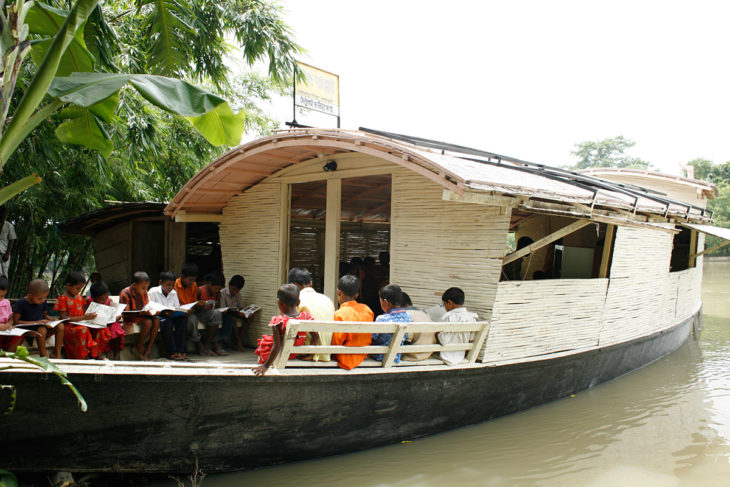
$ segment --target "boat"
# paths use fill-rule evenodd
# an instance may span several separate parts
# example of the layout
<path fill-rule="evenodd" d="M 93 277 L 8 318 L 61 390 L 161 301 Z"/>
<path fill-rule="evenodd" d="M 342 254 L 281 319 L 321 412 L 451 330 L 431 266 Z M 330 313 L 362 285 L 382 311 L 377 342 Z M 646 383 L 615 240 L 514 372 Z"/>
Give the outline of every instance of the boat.
<path fill-rule="evenodd" d="M 404 350 L 395 338 L 387 348 L 370 347 L 366 351 L 387 353 L 382 363 L 370 359 L 349 372 L 331 363 L 281 359 L 265 377 L 254 376 L 255 356 L 233 363 L 118 362 L 54 360 L 87 399 L 88 412 L 80 411 L 73 396 L 52 376 L 29 370 L 6 369 L 0 372 L 0 383 L 17 387 L 15 411 L 2 418 L 4 467 L 14 471 L 135 472 L 186 473 L 197 467 L 207 473 L 233 471 L 377 447 L 478 423 L 573 395 L 633 371 L 675 351 L 701 324 L 701 283 L 705 233 L 728 240 L 728 230 L 711 227 L 712 213 L 704 203 L 718 193 L 711 183 L 645 171 L 601 169 L 600 175 L 549 167 L 498 154 L 426 139 L 363 128 L 356 131 L 325 129 L 290 129 L 240 145 L 210 163 L 188 182 L 164 210 L 174 221 L 218 223 L 224 273 L 245 275 L 244 301 L 262 306 L 248 337 L 249 344 L 266 331 L 267 317 L 278 314 L 274 295 L 292 266 L 305 266 L 313 272 L 315 288 L 333 298 L 341 268 L 353 257 L 389 253 L 389 281 L 400 285 L 418 306 L 437 304 L 443 290 L 456 285 L 465 291 L 467 307 L 483 321 L 464 327 L 475 334 L 462 364 L 448 365 L 434 357 L 422 362 L 393 362 L 394 354 Z M 373 323 L 292 322 L 283 355 L 343 350 L 336 347 L 293 345 L 292 330 L 369 330 Z M 447 329 L 444 323 L 392 325 L 392 333 Z M 432 351 L 448 349 L 436 343 Z"/>

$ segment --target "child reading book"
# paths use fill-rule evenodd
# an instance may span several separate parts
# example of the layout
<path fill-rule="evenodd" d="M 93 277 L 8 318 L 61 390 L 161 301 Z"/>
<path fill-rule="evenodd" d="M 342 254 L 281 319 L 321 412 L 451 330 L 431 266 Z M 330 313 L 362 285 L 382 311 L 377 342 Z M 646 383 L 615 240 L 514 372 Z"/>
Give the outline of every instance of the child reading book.
<path fill-rule="evenodd" d="M 233 345 L 234 340 L 236 345 L 237 351 L 244 352 L 242 341 L 253 320 L 254 313 L 245 314 L 241 293 L 245 284 L 245 278 L 240 275 L 234 275 L 230 280 L 227 287 L 220 290 L 218 305 L 226 310 L 222 312 L 222 321 L 221 330 L 214 340 Z"/>
<path fill-rule="evenodd" d="M 162 271 L 159 277 L 159 286 L 151 288 L 148 293 L 150 302 L 157 303 L 170 309 L 161 311 L 159 315 L 160 323 L 160 331 L 163 337 L 168 358 L 172 360 L 184 360 L 188 357 L 185 352 L 185 335 L 187 327 L 187 313 L 179 311 L 173 311 L 180 306 L 177 293 L 174 288 L 174 284 L 176 277 L 174 273 L 170 271 Z"/>
<path fill-rule="evenodd" d="M 13 329 L 13 315 L 10 303 L 6 298 L 9 285 L 8 279 L 4 276 L 0 276 L 0 331 L 9 331 Z M 23 337 L 22 335 L 18 336 L 0 336 L 0 349 L 11 352 L 15 352 L 18 346 L 22 343 Z"/>
<path fill-rule="evenodd" d="M 99 334 L 104 335 L 104 342 L 108 344 L 105 352 L 110 353 L 112 360 L 120 360 L 120 354 L 123 349 L 125 332 L 120 322 L 122 318 L 118 315 L 117 321 L 108 324 L 106 329 L 91 330 L 97 341 L 99 341 Z M 107 306 L 111 306 L 112 302 L 109 296 L 109 289 L 104 281 L 98 280 L 91 285 L 87 299 L 87 307 L 93 302 Z"/>
<path fill-rule="evenodd" d="M 218 294 L 225 285 L 225 280 L 223 275 L 219 273 L 213 273 L 206 276 L 206 283 L 197 289 L 199 294 L 198 298 L 206 303 L 204 309 L 196 312 L 196 315 L 202 323 L 206 324 L 206 333 L 203 344 L 203 355 L 216 355 L 223 356 L 227 355 L 221 344 L 221 341 L 216 341 L 214 345 L 213 341 L 218 331 L 222 321 L 222 316 L 220 312 L 215 309 L 218 301 Z"/>
<path fill-rule="evenodd" d="M 146 272 L 139 271 L 134 273 L 133 278 L 133 283 L 129 286 L 120 291 L 119 299 L 120 303 L 127 304 L 127 308 L 123 315 L 125 326 L 130 327 L 134 324 L 140 325 L 140 330 L 137 343 L 135 347 L 135 354 L 137 358 L 146 361 L 151 360 L 151 351 L 155 341 L 159 328 L 159 318 L 146 311 L 142 311 L 149 301 L 147 289 L 150 283 L 150 278 Z M 145 348 L 145 342 L 149 336 L 149 341 Z"/>
<path fill-rule="evenodd" d="M 207 304 L 199 298 L 199 291 L 196 281 L 199 274 L 199 270 L 197 265 L 193 263 L 185 263 L 182 267 L 180 277 L 175 281 L 174 288 L 177 293 L 180 304 L 184 306 L 189 304 L 196 303 L 192 309 L 188 312 L 188 332 L 200 355 L 211 355 L 211 353 L 201 342 L 201 337 L 198 327 L 198 323 L 202 323 L 206 326 L 213 326 L 217 329 L 220 324 L 220 313 L 213 313 L 213 306 Z M 214 322 L 217 314 L 218 322 Z"/>
<path fill-rule="evenodd" d="M 277 302 L 279 310 L 282 314 L 272 317 L 268 325 L 272 327 L 273 335 L 263 335 L 258 341 L 258 347 L 255 352 L 259 357 L 259 366 L 253 370 L 254 374 L 259 376 L 263 376 L 277 357 L 282 347 L 287 325 L 290 319 L 307 320 L 312 320 L 312 316 L 306 311 L 298 312 L 297 308 L 299 305 L 299 290 L 297 286 L 293 284 L 285 284 L 280 287 L 277 292 Z M 295 340 L 295 345 L 303 345 L 306 338 L 306 333 L 300 332 Z M 290 359 L 297 356 L 294 354 L 290 354 Z"/>
<path fill-rule="evenodd" d="M 48 307 L 46 299 L 49 293 L 49 284 L 43 279 L 36 279 L 30 282 L 27 295 L 15 302 L 13 308 L 13 320 L 15 325 L 28 324 L 35 325 L 27 328 L 37 332 L 36 338 L 40 356 L 44 357 L 48 357 L 48 353 L 46 349 L 46 339 L 51 336 L 55 336 L 55 347 L 54 352 L 49 356 L 52 358 L 61 358 L 61 350 L 64 343 L 65 329 L 65 325 L 61 323 L 54 327 L 45 324 L 51 322 L 48 312 Z"/>
<path fill-rule="evenodd" d="M 97 334 L 98 342 L 93 336 L 88 327 L 75 323 L 68 323 L 65 327 L 63 340 L 65 353 L 67 358 L 76 359 L 99 358 L 108 345 L 105 342 L 105 336 Z M 69 273 L 65 281 L 65 292 L 57 298 L 57 303 L 54 309 L 58 311 L 61 319 L 65 320 L 71 318 L 76 322 L 95 319 L 96 313 L 85 314 L 86 300 L 80 293 L 86 282 L 84 275 L 80 272 L 74 271 Z"/>

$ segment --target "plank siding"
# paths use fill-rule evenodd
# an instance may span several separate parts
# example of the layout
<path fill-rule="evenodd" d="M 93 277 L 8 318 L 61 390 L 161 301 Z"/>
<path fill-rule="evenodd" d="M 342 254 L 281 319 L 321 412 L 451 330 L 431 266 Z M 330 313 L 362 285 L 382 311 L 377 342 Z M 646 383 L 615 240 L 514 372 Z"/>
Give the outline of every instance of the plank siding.
<path fill-rule="evenodd" d="M 280 314 L 276 305 L 276 293 L 279 286 L 279 259 L 280 227 L 279 223 L 281 199 L 280 197 L 281 185 L 275 182 L 265 182 L 254 187 L 242 194 L 232 197 L 223 211 L 223 218 L 219 230 L 221 242 L 223 269 L 227 279 L 236 274 L 245 276 L 246 284 L 242 293 L 243 300 L 245 304 L 255 303 L 263 307 L 256 315 L 246 338 L 246 343 L 253 347 L 261 334 L 270 334 L 267 324 L 271 316 Z"/>
<path fill-rule="evenodd" d="M 506 234 L 509 223 L 509 212 L 500 207 L 490 207 L 477 204 L 449 202 L 442 199 L 442 187 L 405 169 L 398 169 L 393 172 L 391 243 L 391 282 L 397 284 L 410 295 L 414 305 L 426 307 L 440 303 L 440 297 L 447 288 L 454 286 L 462 288 L 466 296 L 466 305 L 469 310 L 478 313 L 481 319 L 490 319 L 497 288 L 506 241 Z"/>
<path fill-rule="evenodd" d="M 130 269 L 131 251 L 131 235 L 130 222 L 125 222 L 97 233 L 93 238 L 92 243 L 97 263 L 105 263 L 105 265 L 97 264 L 97 271 L 101 273 L 112 294 L 118 294 L 120 290 L 127 286 L 131 283 L 132 273 Z"/>

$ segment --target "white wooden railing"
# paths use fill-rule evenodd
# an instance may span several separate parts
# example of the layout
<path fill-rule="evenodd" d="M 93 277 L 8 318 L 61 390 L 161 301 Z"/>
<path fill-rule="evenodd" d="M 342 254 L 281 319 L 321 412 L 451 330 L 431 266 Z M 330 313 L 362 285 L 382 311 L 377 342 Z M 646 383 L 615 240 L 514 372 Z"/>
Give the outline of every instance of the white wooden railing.
<path fill-rule="evenodd" d="M 470 364 L 476 361 L 489 333 L 489 321 L 481 321 L 470 323 L 426 322 L 398 323 L 355 322 L 301 320 L 289 320 L 281 352 L 273 365 L 279 369 L 285 368 L 290 354 L 383 354 L 382 367 L 391 367 L 394 363 L 396 354 L 403 353 L 437 352 L 444 351 L 467 351 L 466 359 Z M 329 345 L 308 345 L 294 346 L 294 340 L 300 332 L 336 333 L 393 333 L 392 337 L 389 345 L 373 345 L 356 347 Z M 406 334 L 429 333 L 438 333 L 441 332 L 472 332 L 473 340 L 468 343 L 442 345 L 438 343 L 419 345 L 400 344 Z"/>

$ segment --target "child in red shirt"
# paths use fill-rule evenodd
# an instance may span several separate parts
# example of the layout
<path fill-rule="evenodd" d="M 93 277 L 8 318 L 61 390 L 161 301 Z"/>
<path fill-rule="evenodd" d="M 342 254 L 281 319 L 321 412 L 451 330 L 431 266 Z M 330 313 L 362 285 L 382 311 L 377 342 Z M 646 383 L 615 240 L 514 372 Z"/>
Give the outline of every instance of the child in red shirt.
<path fill-rule="evenodd" d="M 65 353 L 67 358 L 76 359 L 98 358 L 107 346 L 104 337 L 97 334 L 96 340 L 87 326 L 68 323 L 65 327 L 63 339 Z M 96 313 L 84 314 L 86 302 L 84 297 L 79 294 L 87 281 L 81 272 L 73 271 L 67 277 L 65 283 L 66 289 L 65 293 L 58 297 L 55 310 L 59 311 L 60 319 L 64 320 L 72 318 L 76 321 L 90 320 L 96 317 Z"/>
<path fill-rule="evenodd" d="M 280 287 L 277 292 L 277 301 L 279 310 L 283 314 L 272 317 L 268 325 L 272 327 L 273 335 L 264 335 L 258 342 L 258 347 L 255 352 L 259 357 L 259 366 L 253 370 L 254 374 L 259 376 L 263 376 L 277 357 L 281 350 L 284 336 L 289 319 L 308 320 L 312 320 L 311 315 L 307 311 L 298 312 L 297 308 L 299 305 L 299 288 L 293 284 L 285 284 Z M 303 345 L 306 338 L 306 333 L 302 332 L 297 335 L 294 345 Z M 293 353 L 290 358 L 295 356 Z"/>

